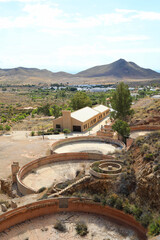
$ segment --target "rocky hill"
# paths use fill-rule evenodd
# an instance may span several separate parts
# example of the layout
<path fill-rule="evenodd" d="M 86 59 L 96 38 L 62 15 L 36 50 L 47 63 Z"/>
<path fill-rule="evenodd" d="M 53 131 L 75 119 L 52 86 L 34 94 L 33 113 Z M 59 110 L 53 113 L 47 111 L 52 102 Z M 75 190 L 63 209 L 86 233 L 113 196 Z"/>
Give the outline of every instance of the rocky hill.
<path fill-rule="evenodd" d="M 128 62 L 123 59 L 119 59 L 119 60 L 114 62 L 110 64 L 99 66 L 94 67 L 78 73 L 76 76 L 81 77 L 102 77 L 109 76 L 119 78 L 133 78 L 137 79 L 144 78 L 160 78 L 160 73 L 154 71 L 150 69 L 147 69 L 139 67 L 139 66 L 132 62 Z"/>
<path fill-rule="evenodd" d="M 0 83 L 4 84 L 6 84 L 4 83 L 13 85 L 16 84 L 49 84 L 53 82 L 61 82 L 61 79 L 63 83 L 63 79 L 69 78 L 73 75 L 65 72 L 58 72 L 54 73 L 45 69 L 40 70 L 40 69 L 35 68 L 31 68 L 17 67 L 19 68 L 7 69 L 0 69 Z"/>
<path fill-rule="evenodd" d="M 45 69 L 29 68 L 20 67 L 11 69 L 0 69 L 0 84 L 19 85 L 24 85 L 28 84 L 41 85 L 55 83 L 84 84 L 113 84 L 118 82 L 122 80 L 126 82 L 131 83 L 136 81 L 136 84 L 143 84 L 148 83 L 148 81 L 160 81 L 160 73 L 154 71 L 150 69 L 145 69 L 140 67 L 132 62 L 128 62 L 123 59 L 119 59 L 119 60 L 110 64 L 99 66 L 94 67 L 78 73 L 76 74 L 72 74 L 64 72 L 52 72 Z"/>

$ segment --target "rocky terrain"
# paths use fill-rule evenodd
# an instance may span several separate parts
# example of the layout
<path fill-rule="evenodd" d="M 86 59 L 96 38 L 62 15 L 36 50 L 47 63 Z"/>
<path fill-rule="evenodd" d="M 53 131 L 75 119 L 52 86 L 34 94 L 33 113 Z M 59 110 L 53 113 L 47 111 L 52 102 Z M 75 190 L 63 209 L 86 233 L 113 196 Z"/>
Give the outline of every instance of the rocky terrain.
<path fill-rule="evenodd" d="M 127 162 L 130 166 L 134 170 L 136 179 L 135 192 L 137 200 L 141 202 L 141 204 L 145 204 L 152 208 L 156 208 L 158 210 L 160 206 L 160 200 L 159 202 L 160 196 L 160 154 L 159 156 L 160 150 L 160 132 L 155 132 L 146 135 L 142 137 L 138 137 L 135 141 L 133 145 L 130 150 L 125 157 Z"/>
<path fill-rule="evenodd" d="M 135 112 L 130 122 L 131 127 L 132 126 L 141 125 L 160 125 L 160 99 L 155 99 L 147 97 L 146 98 L 139 100 L 134 106 L 133 104 L 133 108 Z"/>

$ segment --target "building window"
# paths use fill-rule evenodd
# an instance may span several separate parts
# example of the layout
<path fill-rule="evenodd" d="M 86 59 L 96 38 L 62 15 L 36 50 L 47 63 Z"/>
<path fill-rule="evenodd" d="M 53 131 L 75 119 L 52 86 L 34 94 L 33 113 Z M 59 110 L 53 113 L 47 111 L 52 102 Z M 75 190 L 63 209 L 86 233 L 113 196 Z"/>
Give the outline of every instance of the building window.
<path fill-rule="evenodd" d="M 85 130 L 87 128 L 87 124 L 85 124 L 84 127 Z"/>
<path fill-rule="evenodd" d="M 61 125 L 60 124 L 56 124 L 56 128 L 61 128 Z"/>

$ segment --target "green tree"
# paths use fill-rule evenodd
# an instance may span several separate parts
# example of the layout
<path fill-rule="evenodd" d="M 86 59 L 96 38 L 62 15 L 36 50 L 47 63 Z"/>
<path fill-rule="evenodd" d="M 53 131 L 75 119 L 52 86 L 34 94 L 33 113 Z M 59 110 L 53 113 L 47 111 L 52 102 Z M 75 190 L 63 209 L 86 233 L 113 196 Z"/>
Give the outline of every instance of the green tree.
<path fill-rule="evenodd" d="M 10 131 L 11 127 L 7 125 L 5 126 L 5 130 Z"/>
<path fill-rule="evenodd" d="M 13 116 L 13 107 L 14 106 L 10 105 L 8 110 L 8 114 L 10 118 Z"/>
<path fill-rule="evenodd" d="M 132 96 L 131 98 L 130 92 L 127 85 L 122 82 L 120 83 L 119 83 L 115 92 L 114 91 L 111 97 L 111 105 L 114 110 L 112 114 L 110 115 L 115 119 L 117 119 L 118 118 L 125 121 L 127 116 L 132 114 L 133 112 L 133 110 L 131 110 L 132 100 Z"/>
<path fill-rule="evenodd" d="M 149 226 L 149 235 L 151 235 L 156 236 L 160 234 L 160 216 L 159 218 L 152 222 Z"/>
<path fill-rule="evenodd" d="M 50 106 L 47 102 L 47 104 L 41 107 L 38 107 L 37 112 L 38 114 L 41 113 L 45 115 L 46 116 L 50 116 Z"/>
<path fill-rule="evenodd" d="M 71 131 L 70 130 L 66 128 L 67 129 L 63 129 L 63 132 L 66 136 L 67 137 L 70 132 L 71 134 Z"/>
<path fill-rule="evenodd" d="M 120 120 L 116 120 L 116 121 L 112 126 L 112 128 L 113 130 L 118 132 L 118 135 L 119 133 L 122 137 L 124 142 L 126 143 L 126 138 L 129 137 L 130 133 L 130 129 L 128 123 L 124 121 Z"/>
<path fill-rule="evenodd" d="M 71 99 L 71 100 L 70 104 L 73 109 L 76 110 L 80 109 L 87 106 L 91 107 L 92 106 L 92 102 L 90 98 L 89 98 L 85 92 L 77 92 Z"/>
<path fill-rule="evenodd" d="M 59 90 L 59 95 L 61 98 L 65 98 L 66 96 L 66 91 L 65 90 L 61 90 L 60 92 Z"/>
<path fill-rule="evenodd" d="M 52 112 L 55 118 L 59 118 L 57 117 L 61 116 L 61 107 L 59 107 L 59 106 L 55 104 L 55 105 L 52 106 Z"/>
<path fill-rule="evenodd" d="M 99 103 L 105 105 L 106 103 L 106 98 L 105 93 L 102 92 L 99 96 Z"/>

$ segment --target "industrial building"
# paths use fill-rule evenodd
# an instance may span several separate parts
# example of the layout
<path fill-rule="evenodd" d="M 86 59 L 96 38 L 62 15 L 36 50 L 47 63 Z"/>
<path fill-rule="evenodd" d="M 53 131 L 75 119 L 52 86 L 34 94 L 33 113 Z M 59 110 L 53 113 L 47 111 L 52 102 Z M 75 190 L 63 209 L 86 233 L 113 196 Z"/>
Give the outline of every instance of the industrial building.
<path fill-rule="evenodd" d="M 69 129 L 70 131 L 83 132 L 90 128 L 100 121 L 108 115 L 110 109 L 107 107 L 103 105 L 99 105 L 93 108 L 87 107 L 85 107 L 74 112 L 72 112 L 67 110 L 63 110 L 62 112 L 62 116 L 58 118 L 53 120 L 53 128 L 58 130 Z"/>

